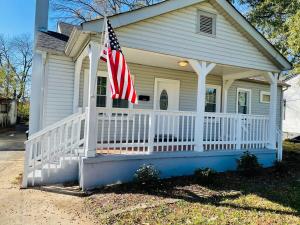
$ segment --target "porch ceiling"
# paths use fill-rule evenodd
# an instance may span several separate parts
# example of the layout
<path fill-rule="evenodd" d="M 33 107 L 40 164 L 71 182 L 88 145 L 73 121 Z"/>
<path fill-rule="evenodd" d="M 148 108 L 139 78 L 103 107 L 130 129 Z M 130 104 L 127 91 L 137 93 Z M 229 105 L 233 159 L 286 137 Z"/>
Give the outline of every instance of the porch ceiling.
<path fill-rule="evenodd" d="M 194 71 L 190 65 L 188 65 L 185 67 L 180 67 L 177 62 L 184 60 L 189 60 L 187 59 L 174 56 L 161 54 L 159 53 L 146 51 L 137 49 L 127 48 L 124 47 L 123 49 L 127 62 L 132 63 L 151 66 L 159 67 L 178 70 L 187 71 L 193 72 Z M 252 72 L 256 74 L 260 71 L 254 71 L 256 70 L 246 68 L 230 66 L 231 65 L 225 65 L 217 64 L 215 68 L 212 70 L 211 74 L 223 76 L 234 74 L 235 75 L 241 73 L 246 73 L 250 75 Z M 265 73 L 262 70 L 261 73 Z"/>

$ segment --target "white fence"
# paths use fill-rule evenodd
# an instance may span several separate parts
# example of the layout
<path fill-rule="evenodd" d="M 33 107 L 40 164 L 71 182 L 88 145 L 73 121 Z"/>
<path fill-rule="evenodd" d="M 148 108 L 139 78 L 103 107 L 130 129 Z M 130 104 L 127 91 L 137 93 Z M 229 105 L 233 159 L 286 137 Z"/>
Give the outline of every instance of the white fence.
<path fill-rule="evenodd" d="M 204 136 L 203 141 L 205 150 L 216 150 L 239 149 L 250 149 L 265 148 L 268 143 L 268 134 L 269 120 L 267 116 L 253 115 L 234 114 L 216 113 L 205 113 L 204 132 Z"/>
<path fill-rule="evenodd" d="M 190 151 L 194 150 L 194 127 L 196 114 L 193 112 L 173 112 L 131 109 L 116 109 L 108 110 L 102 109 L 98 111 L 98 149 L 102 150 L 106 150 L 107 153 L 114 151 L 114 152 L 125 153 L 131 152 L 132 153 L 148 152 L 183 151 Z"/>
<path fill-rule="evenodd" d="M 157 152 L 180 151 L 195 151 L 195 134 L 196 112 L 165 111 L 132 109 L 98 109 L 98 144 L 97 146 L 101 153 L 118 153 L 123 154 L 134 153 Z M 246 149 L 265 148 L 268 142 L 268 136 L 269 118 L 264 116 L 216 113 L 205 113 L 204 126 L 203 148 L 207 151 L 213 150 Z"/>
<path fill-rule="evenodd" d="M 84 143 L 85 139 L 84 134 L 86 114 L 85 112 L 83 113 L 79 112 L 68 117 L 50 126 L 45 129 L 30 136 L 28 140 L 25 142 L 26 150 L 25 160 L 24 164 L 23 187 L 27 187 L 28 183 L 28 175 L 31 174 L 32 187 L 34 184 L 35 178 L 37 175 L 37 170 L 41 170 L 45 167 L 49 167 L 53 165 L 57 165 L 61 157 L 78 156 L 78 152 L 79 148 L 83 148 Z"/>

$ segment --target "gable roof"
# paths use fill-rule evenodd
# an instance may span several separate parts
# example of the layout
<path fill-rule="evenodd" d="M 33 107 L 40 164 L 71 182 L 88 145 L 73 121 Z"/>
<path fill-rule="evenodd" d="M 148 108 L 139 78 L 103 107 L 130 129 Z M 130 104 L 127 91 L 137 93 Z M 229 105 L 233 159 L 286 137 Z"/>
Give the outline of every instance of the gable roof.
<path fill-rule="evenodd" d="M 291 64 L 261 33 L 257 31 L 235 7 L 225 0 L 210 0 L 209 3 L 218 8 L 222 10 L 240 27 L 248 34 L 252 41 L 254 41 L 265 53 L 269 55 L 271 59 L 279 65 L 281 70 L 288 70 L 292 68 Z M 182 8 L 203 2 L 206 0 L 167 0 L 162 2 L 135 10 L 114 15 L 109 17 L 112 24 L 114 28 L 122 27 L 134 23 L 157 16 L 169 12 Z M 92 20 L 81 24 L 82 31 L 90 32 L 100 32 L 103 25 L 103 17 L 98 19 Z"/>

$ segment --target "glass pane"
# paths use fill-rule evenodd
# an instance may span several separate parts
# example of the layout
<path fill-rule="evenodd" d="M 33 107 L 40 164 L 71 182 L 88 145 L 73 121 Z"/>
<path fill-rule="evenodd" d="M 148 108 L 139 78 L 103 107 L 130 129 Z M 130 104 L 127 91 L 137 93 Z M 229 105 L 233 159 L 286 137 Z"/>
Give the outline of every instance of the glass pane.
<path fill-rule="evenodd" d="M 105 107 L 106 105 L 106 96 L 97 96 L 97 101 L 96 106 L 99 107 Z"/>
<path fill-rule="evenodd" d="M 238 109 L 238 113 L 245 114 L 249 113 L 247 111 L 247 106 L 239 106 Z"/>
<path fill-rule="evenodd" d="M 107 83 L 107 78 L 105 77 L 98 77 L 97 80 L 97 101 L 96 106 L 99 107 L 106 107 L 106 97 L 107 85 L 106 87 Z"/>
<path fill-rule="evenodd" d="M 263 101 L 266 102 L 270 102 L 270 95 L 263 94 Z"/>
<path fill-rule="evenodd" d="M 238 102 L 239 106 L 246 106 L 247 104 L 247 92 L 239 92 L 238 95 Z"/>
<path fill-rule="evenodd" d="M 216 94 L 217 90 L 214 88 L 207 88 L 206 91 L 206 103 L 211 103 L 216 104 Z"/>
<path fill-rule="evenodd" d="M 216 112 L 216 104 L 213 104 L 207 103 L 205 107 L 205 112 Z"/>
<path fill-rule="evenodd" d="M 129 105 L 128 100 L 118 99 L 114 99 L 113 102 L 113 107 L 116 108 L 128 108 Z"/>
<path fill-rule="evenodd" d="M 167 110 L 168 108 L 168 95 L 166 90 L 164 90 L 161 92 L 160 99 L 160 110 Z"/>

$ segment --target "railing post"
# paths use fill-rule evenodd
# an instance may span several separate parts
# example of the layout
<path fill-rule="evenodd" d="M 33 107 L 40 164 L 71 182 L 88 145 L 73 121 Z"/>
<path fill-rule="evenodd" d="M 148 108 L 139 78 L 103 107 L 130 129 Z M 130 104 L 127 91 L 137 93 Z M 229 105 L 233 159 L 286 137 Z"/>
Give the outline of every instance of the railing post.
<path fill-rule="evenodd" d="M 236 136 L 236 149 L 241 149 L 242 137 L 242 118 L 241 114 L 237 114 L 237 126 L 236 133 L 237 131 Z"/>
<path fill-rule="evenodd" d="M 149 154 L 153 153 L 154 148 L 154 144 L 155 130 L 155 115 L 154 111 L 151 111 L 150 115 L 149 113 L 149 133 L 148 148 L 148 152 Z"/>
<path fill-rule="evenodd" d="M 28 143 L 25 143 L 25 152 L 24 165 L 24 169 L 22 181 L 22 188 L 27 188 L 28 186 L 28 169 L 29 165 L 30 149 L 32 148 L 30 148 Z M 31 145 L 31 142 L 30 143 Z"/>

